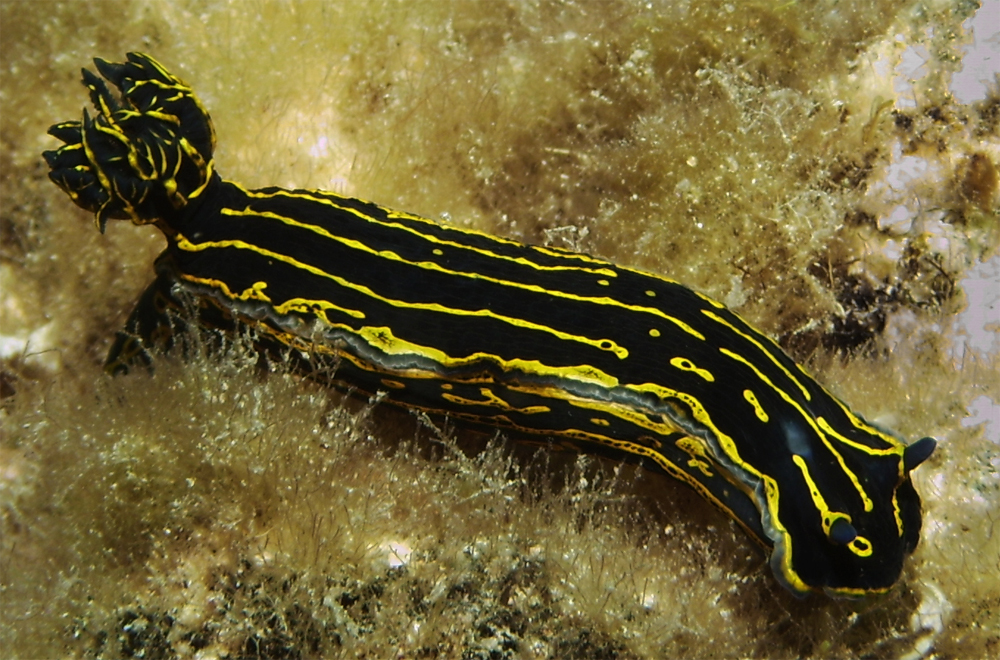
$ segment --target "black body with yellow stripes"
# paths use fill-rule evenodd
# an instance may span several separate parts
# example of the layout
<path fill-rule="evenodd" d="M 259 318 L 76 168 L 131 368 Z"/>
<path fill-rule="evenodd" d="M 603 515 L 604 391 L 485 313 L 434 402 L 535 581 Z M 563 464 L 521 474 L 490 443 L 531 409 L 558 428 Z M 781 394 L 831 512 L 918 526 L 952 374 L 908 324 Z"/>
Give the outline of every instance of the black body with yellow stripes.
<path fill-rule="evenodd" d="M 917 545 L 921 523 L 920 502 L 908 475 L 935 447 L 930 437 L 909 446 L 864 421 L 824 389 L 768 339 L 722 305 L 669 279 L 621 267 L 583 254 L 528 245 L 446 225 L 329 192 L 272 188 L 251 191 L 220 178 L 213 168 L 214 133 L 210 119 L 190 89 L 146 55 L 130 54 L 127 64 L 96 61 L 99 71 L 123 92 L 120 104 L 96 75 L 83 72 L 99 116 L 56 125 L 51 132 L 67 145 L 46 154 L 53 180 L 81 206 L 96 213 L 102 231 L 108 218 L 128 218 L 137 224 L 156 223 L 169 243 L 157 262 L 157 279 L 145 294 L 109 357 L 109 369 L 122 370 L 149 348 L 170 343 L 169 308 L 194 299 L 200 322 L 210 326 L 249 325 L 262 349 L 285 355 L 314 377 L 369 393 L 381 391 L 399 405 L 553 439 L 557 443 L 641 462 L 684 481 L 742 525 L 771 555 L 771 565 L 779 581 L 797 595 L 816 590 L 845 597 L 887 590 L 899 577 L 905 556 Z"/>

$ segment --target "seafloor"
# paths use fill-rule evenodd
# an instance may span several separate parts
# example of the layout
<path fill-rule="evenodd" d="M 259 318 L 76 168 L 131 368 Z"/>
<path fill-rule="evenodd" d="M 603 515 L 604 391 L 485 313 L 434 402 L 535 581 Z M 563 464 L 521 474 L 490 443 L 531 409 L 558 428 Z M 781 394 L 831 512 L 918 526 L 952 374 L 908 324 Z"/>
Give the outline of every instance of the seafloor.
<path fill-rule="evenodd" d="M 449 1 L 244 2 L 153 0 L 146 2 L 4 2 L 0 7 L 0 296 L 3 353 L 0 464 L 0 649 L 8 658 L 360 658 L 995 657 L 1000 649 L 1000 432 L 972 412 L 1000 399 L 996 309 L 979 302 L 971 284 L 998 251 L 999 86 L 969 103 L 952 94 L 979 3 L 849 0 L 841 2 Z M 627 467 L 485 440 L 378 405 L 356 404 L 260 365 L 238 344 L 222 356 L 159 359 L 154 373 L 108 379 L 100 369 L 109 340 L 152 275 L 152 261 L 164 242 L 154 229 L 113 222 L 105 235 L 49 181 L 39 152 L 57 145 L 45 132 L 50 123 L 80 117 L 87 98 L 78 73 L 94 55 L 117 60 L 133 49 L 150 53 L 196 88 L 217 123 L 217 171 L 243 184 L 328 188 L 519 240 L 565 246 L 670 276 L 725 302 L 772 336 L 856 411 L 911 440 L 933 434 L 940 448 L 913 476 L 925 508 L 923 539 L 895 590 L 866 600 L 796 599 L 776 584 L 763 557 L 736 526 L 679 484 Z"/>

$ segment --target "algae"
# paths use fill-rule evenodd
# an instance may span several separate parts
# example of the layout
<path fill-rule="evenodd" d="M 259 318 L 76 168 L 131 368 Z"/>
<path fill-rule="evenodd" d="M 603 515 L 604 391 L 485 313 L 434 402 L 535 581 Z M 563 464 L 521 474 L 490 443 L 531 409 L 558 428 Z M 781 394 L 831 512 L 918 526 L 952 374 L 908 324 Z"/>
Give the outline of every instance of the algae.
<path fill-rule="evenodd" d="M 10 657 L 355 657 L 580 658 L 841 656 L 986 657 L 1000 644 L 1000 543 L 990 521 L 998 507 L 997 442 L 984 425 L 962 426 L 976 397 L 1000 400 L 997 350 L 978 350 L 963 337 L 964 276 L 997 253 L 998 85 L 982 100 L 964 104 L 949 94 L 977 3 L 438 2 L 151 2 L 6 2 L 0 5 L 0 267 L 4 347 L 0 500 L 0 643 Z M 670 276 L 727 303 L 770 334 L 856 410 L 912 438 L 935 434 L 942 446 L 914 476 L 925 505 L 924 538 L 895 591 L 869 601 L 796 600 L 776 585 L 763 559 L 733 525 L 678 484 L 622 466 L 477 440 L 373 403 L 348 401 L 261 366 L 240 341 L 216 358 L 158 360 L 155 374 L 108 380 L 99 368 L 111 336 L 152 274 L 152 260 L 163 244 L 155 231 L 114 223 L 105 236 L 48 181 L 39 153 L 52 145 L 47 125 L 79 115 L 86 98 L 77 73 L 94 55 L 117 60 L 128 50 L 148 51 L 195 88 L 212 113 L 219 135 L 218 170 L 243 185 L 321 187 L 521 240 L 568 246 Z M 901 97 L 894 71 L 912 49 L 926 54 L 925 74 Z M 925 163 L 903 181 L 892 178 L 908 157 Z"/>

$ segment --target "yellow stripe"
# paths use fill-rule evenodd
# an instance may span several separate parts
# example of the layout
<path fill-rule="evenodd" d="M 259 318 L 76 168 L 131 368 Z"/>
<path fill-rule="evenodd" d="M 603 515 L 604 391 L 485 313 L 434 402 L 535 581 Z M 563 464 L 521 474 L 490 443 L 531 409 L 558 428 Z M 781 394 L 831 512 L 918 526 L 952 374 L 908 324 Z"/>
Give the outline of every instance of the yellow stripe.
<path fill-rule="evenodd" d="M 210 241 L 194 244 L 181 234 L 177 234 L 175 238 L 178 248 L 185 251 L 196 252 L 209 249 L 232 248 L 246 250 L 277 260 L 320 277 L 329 279 L 346 288 L 352 289 L 372 298 L 396 307 L 437 312 L 458 316 L 492 318 L 516 327 L 543 332 L 564 340 L 585 344 L 598 349 L 617 353 L 621 359 L 627 356 L 627 351 L 610 340 L 604 339 L 597 340 L 556 330 L 550 327 L 516 318 L 494 313 L 489 309 L 467 310 L 451 308 L 435 303 L 410 303 L 381 296 L 366 286 L 354 283 L 310 265 L 298 261 L 291 257 L 238 240 Z"/>
<path fill-rule="evenodd" d="M 765 383 L 781 396 L 787 403 L 795 408 L 827 448 L 836 458 L 841 468 L 851 481 L 862 500 L 866 512 L 873 510 L 873 503 L 866 492 L 860 481 L 855 474 L 847 465 L 841 454 L 835 449 L 826 436 L 817 425 L 812 416 L 805 412 L 798 403 L 791 398 L 785 391 L 773 384 L 769 378 L 765 375 L 753 364 L 741 356 L 724 348 L 719 348 L 720 352 L 744 364 L 754 371 L 758 378 Z"/>
<path fill-rule="evenodd" d="M 708 310 L 701 310 L 704 315 L 728 328 L 755 346 L 769 358 L 771 362 L 781 370 L 799 389 L 807 401 L 811 400 L 811 396 L 804 386 L 791 374 L 771 352 L 752 336 L 740 330 L 730 323 L 712 312 Z"/>
<path fill-rule="evenodd" d="M 640 313 L 652 314 L 669 321 L 687 333 L 703 341 L 705 337 L 686 323 L 657 309 L 627 304 L 610 297 L 589 297 L 547 289 L 538 285 L 528 284 L 495 278 L 479 274 L 450 270 L 430 261 L 415 262 L 404 259 L 394 252 L 388 251 L 378 251 L 358 241 L 337 236 L 320 227 L 267 211 L 257 211 L 247 208 L 241 211 L 223 208 L 222 213 L 229 216 L 258 216 L 277 220 L 287 225 L 301 228 L 360 251 L 393 261 L 449 275 L 492 282 L 504 286 L 569 300 L 625 309 Z M 601 346 L 602 350 L 610 350 L 623 360 L 628 354 L 628 350 L 609 339 L 599 341 L 611 343 L 612 348 Z M 359 213 L 360 217 L 369 218 Z"/>
<path fill-rule="evenodd" d="M 407 232 L 429 242 L 475 253 L 494 259 L 512 262 L 540 271 L 557 271 L 582 272 L 609 277 L 617 277 L 618 273 L 609 267 L 591 268 L 573 266 L 545 266 L 521 257 L 511 257 L 480 248 L 452 241 L 443 240 L 433 235 L 423 233 L 402 223 L 382 221 L 351 207 L 338 204 L 330 198 L 333 193 L 318 191 L 314 194 L 301 194 L 290 191 L 280 191 L 272 193 L 262 193 L 255 191 L 246 191 L 248 196 L 263 199 L 280 196 L 303 199 L 329 206 L 339 211 L 350 213 L 362 219 L 382 226 Z M 414 222 L 419 222 L 440 229 L 444 229 L 461 233 L 481 236 L 493 240 L 498 240 L 496 236 L 464 228 L 453 228 L 418 216 L 387 210 L 387 217 L 401 218 Z M 512 241 L 502 240 L 498 242 L 521 247 L 522 245 Z M 608 266 L 603 262 L 597 261 L 603 265 Z M 251 211 L 247 208 L 244 213 Z"/>

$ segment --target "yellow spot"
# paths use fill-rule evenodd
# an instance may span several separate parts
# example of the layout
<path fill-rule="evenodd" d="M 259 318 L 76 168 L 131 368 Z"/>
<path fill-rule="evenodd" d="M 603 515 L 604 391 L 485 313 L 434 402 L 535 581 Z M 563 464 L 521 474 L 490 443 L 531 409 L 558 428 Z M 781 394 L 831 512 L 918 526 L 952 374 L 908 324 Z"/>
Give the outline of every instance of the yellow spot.
<path fill-rule="evenodd" d="M 769 422 L 769 417 L 760 404 L 752 390 L 746 389 L 743 393 L 744 397 L 753 407 L 758 418 L 763 422 Z"/>
<path fill-rule="evenodd" d="M 659 330 L 654 328 L 649 330 L 649 335 L 652 337 L 659 337 L 661 334 Z"/>
<path fill-rule="evenodd" d="M 847 546 L 853 553 L 861 557 L 868 557 L 874 552 L 871 543 L 866 537 L 859 536 L 852 541 Z"/>
<path fill-rule="evenodd" d="M 432 253 L 438 256 L 439 256 L 443 255 L 443 251 L 439 249 L 434 249 Z"/>
<path fill-rule="evenodd" d="M 611 283 L 607 280 L 601 279 L 602 280 L 598 280 L 598 284 L 602 286 L 609 286 L 610 284 Z"/>
<path fill-rule="evenodd" d="M 245 290 L 237 296 L 237 298 L 244 301 L 249 300 L 258 300 L 266 302 L 270 302 L 270 298 L 262 291 L 267 287 L 267 283 L 263 281 L 259 281 L 254 283 L 251 287 Z"/>
<path fill-rule="evenodd" d="M 381 379 L 380 382 L 384 385 L 390 388 L 395 389 L 405 389 L 405 384 L 401 382 L 393 380 L 387 379 Z"/>
<path fill-rule="evenodd" d="M 708 370 L 697 367 L 691 360 L 681 357 L 675 357 L 670 360 L 670 364 L 675 367 L 684 371 L 689 371 L 695 373 L 708 382 L 714 382 L 714 377 Z"/>
<path fill-rule="evenodd" d="M 610 422 L 607 420 L 599 418 L 591 418 L 590 421 L 594 424 L 599 426 L 603 426 L 605 427 L 610 426 Z"/>
<path fill-rule="evenodd" d="M 690 459 L 687 463 L 689 467 L 693 467 L 699 469 L 703 475 L 710 478 L 710 477 L 714 476 L 710 468 L 711 466 L 703 461 L 696 459 Z"/>
<path fill-rule="evenodd" d="M 453 389 L 453 385 L 449 383 L 443 383 L 442 385 L 441 383 L 441 388 L 445 390 L 451 390 Z"/>
<path fill-rule="evenodd" d="M 648 297 L 656 297 L 656 293 L 654 291 L 650 290 L 646 290 L 645 293 Z"/>
<path fill-rule="evenodd" d="M 711 470 L 711 466 L 707 461 L 708 457 L 704 445 L 696 439 L 686 436 L 677 440 L 675 443 L 678 448 L 687 453 L 691 457 L 686 464 L 690 467 L 697 468 L 704 476 L 710 478 L 714 476 Z"/>

